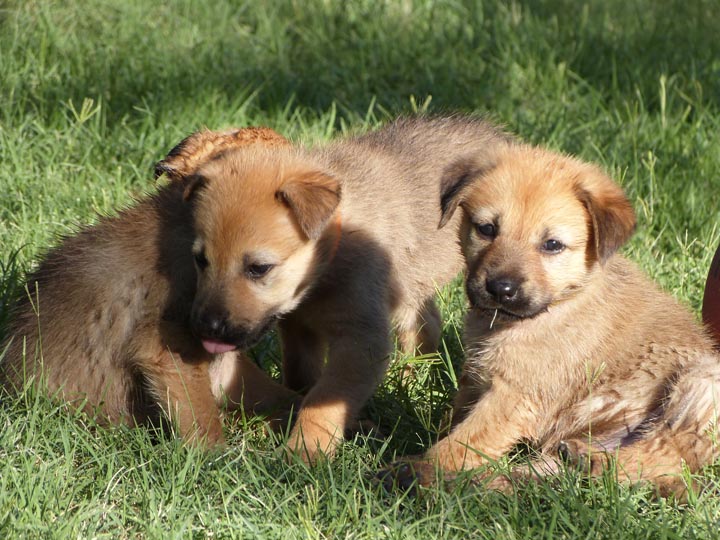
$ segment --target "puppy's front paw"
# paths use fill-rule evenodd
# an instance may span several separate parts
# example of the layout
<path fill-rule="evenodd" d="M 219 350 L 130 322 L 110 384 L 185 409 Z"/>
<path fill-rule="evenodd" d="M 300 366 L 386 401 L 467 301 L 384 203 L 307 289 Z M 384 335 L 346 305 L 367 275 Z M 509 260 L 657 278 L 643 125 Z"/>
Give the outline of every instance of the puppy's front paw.
<path fill-rule="evenodd" d="M 324 458 L 331 458 L 341 439 L 335 436 L 320 426 L 314 425 L 302 424 L 298 423 L 292 430 L 287 443 L 287 452 L 286 456 L 289 461 L 293 460 L 298 456 L 307 464 L 313 464 Z"/>
<path fill-rule="evenodd" d="M 374 477 L 373 482 L 377 485 L 381 485 L 388 494 L 398 490 L 409 493 L 412 497 L 418 495 L 418 487 L 429 487 L 437 483 L 437 472 L 434 464 L 426 461 L 416 460 L 402 460 L 393 463 L 384 469 L 380 470 Z"/>

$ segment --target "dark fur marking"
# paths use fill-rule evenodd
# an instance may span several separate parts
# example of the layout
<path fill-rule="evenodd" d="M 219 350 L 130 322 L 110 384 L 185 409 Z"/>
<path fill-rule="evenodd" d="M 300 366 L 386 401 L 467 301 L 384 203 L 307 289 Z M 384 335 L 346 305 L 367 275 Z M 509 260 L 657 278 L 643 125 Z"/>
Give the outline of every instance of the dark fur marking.
<path fill-rule="evenodd" d="M 451 218 L 456 210 L 467 187 L 493 169 L 495 165 L 492 163 L 488 163 L 483 166 L 472 158 L 461 158 L 448 166 L 445 170 L 441 182 L 441 198 L 440 202 L 441 210 L 441 217 L 438 228 L 444 227 Z"/>

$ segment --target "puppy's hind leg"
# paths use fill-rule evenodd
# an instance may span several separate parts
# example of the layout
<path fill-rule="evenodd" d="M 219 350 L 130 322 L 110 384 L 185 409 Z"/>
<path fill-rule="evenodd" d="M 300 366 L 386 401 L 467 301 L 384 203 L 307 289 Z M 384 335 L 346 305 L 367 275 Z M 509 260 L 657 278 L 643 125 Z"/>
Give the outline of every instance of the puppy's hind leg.
<path fill-rule="evenodd" d="M 586 445 L 579 441 L 569 441 L 569 446 L 592 475 L 599 475 L 613 456 L 616 461 L 618 479 L 631 482 L 650 481 L 656 485 L 661 495 L 681 494 L 687 489 L 681 474 L 685 468 L 693 473 L 711 462 L 720 455 L 720 448 L 718 416 L 720 412 L 720 363 L 716 357 L 708 356 L 678 377 L 669 394 L 669 399 L 654 429 L 643 435 L 641 439 L 620 448 L 615 452 L 588 452 Z"/>
<path fill-rule="evenodd" d="M 396 315 L 398 339 L 403 352 L 408 355 L 414 355 L 418 353 L 422 355 L 431 354 L 438 351 L 440 343 L 442 324 L 440 312 L 433 298 L 429 298 L 419 307 L 408 305 L 398 310 Z"/>
<path fill-rule="evenodd" d="M 224 446 L 225 442 L 219 409 L 212 391 L 209 371 L 207 362 L 187 362 L 178 355 L 165 350 L 150 360 L 139 361 L 137 365 L 149 387 L 149 392 L 156 400 L 158 405 L 172 422 L 176 425 L 180 435 L 185 441 L 193 445 L 205 447 Z"/>

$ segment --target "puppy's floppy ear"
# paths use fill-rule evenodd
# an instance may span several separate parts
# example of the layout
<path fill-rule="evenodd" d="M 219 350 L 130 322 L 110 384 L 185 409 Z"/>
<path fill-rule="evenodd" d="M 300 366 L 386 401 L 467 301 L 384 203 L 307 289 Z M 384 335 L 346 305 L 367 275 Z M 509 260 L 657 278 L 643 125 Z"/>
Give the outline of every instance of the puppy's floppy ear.
<path fill-rule="evenodd" d="M 635 230 L 636 220 L 634 211 L 622 188 L 611 179 L 595 167 L 590 167 L 590 171 L 579 179 L 575 187 L 577 196 L 586 208 L 590 218 L 595 254 L 598 261 L 603 264 L 627 241 Z"/>
<path fill-rule="evenodd" d="M 177 180 L 185 178 L 195 173 L 201 165 L 209 161 L 228 149 L 255 144 L 262 144 L 268 147 L 289 145 L 289 141 L 271 129 L 260 127 L 250 127 L 246 128 L 238 128 L 222 131 L 201 130 L 185 138 L 170 151 L 165 158 L 155 165 L 155 179 L 165 173 L 171 180 Z"/>
<path fill-rule="evenodd" d="M 493 162 L 481 163 L 472 158 L 461 158 L 448 166 L 445 170 L 441 179 L 440 196 L 441 218 L 437 229 L 444 227 L 451 218 L 467 192 L 467 188 L 475 181 L 486 174 L 496 166 Z"/>
<path fill-rule="evenodd" d="M 303 232 L 307 237 L 313 240 L 318 239 L 324 230 L 325 226 L 340 202 L 341 190 L 339 182 L 333 177 L 321 171 L 312 171 L 291 176 L 278 190 L 275 195 L 278 200 L 289 207 Z"/>

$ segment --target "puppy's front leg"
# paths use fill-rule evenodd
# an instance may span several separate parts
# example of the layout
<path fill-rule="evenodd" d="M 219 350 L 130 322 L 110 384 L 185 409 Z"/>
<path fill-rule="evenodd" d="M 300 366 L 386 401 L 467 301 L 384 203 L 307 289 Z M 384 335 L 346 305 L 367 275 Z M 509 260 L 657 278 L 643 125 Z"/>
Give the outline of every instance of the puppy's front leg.
<path fill-rule="evenodd" d="M 437 483 L 437 468 L 442 472 L 443 481 L 452 483 L 457 476 L 456 472 L 477 468 L 506 454 L 523 438 L 532 438 L 534 422 L 534 408 L 519 392 L 500 382 L 488 388 L 474 404 L 462 421 L 455 426 L 449 435 L 434 445 L 424 456 L 401 459 L 378 473 L 376 478 L 388 491 L 396 488 L 413 491 L 416 485 L 427 487 Z M 486 487 L 507 492 L 512 489 L 512 479 L 504 476 L 492 478 Z M 473 480 L 485 480 L 491 478 L 482 472 L 473 476 Z M 460 390 L 475 395 L 475 387 L 463 386 Z M 462 404 L 466 405 L 466 399 L 461 399 Z M 515 473 L 510 476 L 523 475 Z"/>
<path fill-rule="evenodd" d="M 398 338 L 403 352 L 408 355 L 413 356 L 417 354 L 424 355 L 436 353 L 439 348 L 442 330 L 442 321 L 440 313 L 433 298 L 428 298 L 419 309 L 416 305 L 409 305 L 396 311 Z"/>
<path fill-rule="evenodd" d="M 331 455 L 343 437 L 345 429 L 355 420 L 360 410 L 381 381 L 386 369 L 391 346 L 389 336 L 389 324 L 376 321 L 354 324 L 351 328 L 343 324 L 344 333 L 334 333 L 329 338 L 328 361 L 326 367 L 317 383 L 309 392 L 304 400 L 288 442 L 289 448 L 300 455 L 305 461 L 312 462 L 322 453 Z"/>
<path fill-rule="evenodd" d="M 461 423 L 472 410 L 474 406 L 487 391 L 489 387 L 489 383 L 481 382 L 477 381 L 469 374 L 467 369 L 464 369 L 460 378 L 458 391 L 453 401 L 453 407 L 450 428 L 454 428 Z"/>
<path fill-rule="evenodd" d="M 474 405 L 461 422 L 456 425 L 448 436 L 438 442 L 425 454 L 428 460 L 436 462 L 442 470 L 455 471 L 472 469 L 485 464 L 490 460 L 495 460 L 506 454 L 523 438 L 535 439 L 535 427 L 537 423 L 537 412 L 531 401 L 509 385 L 501 381 L 493 381 L 492 385 Z"/>

